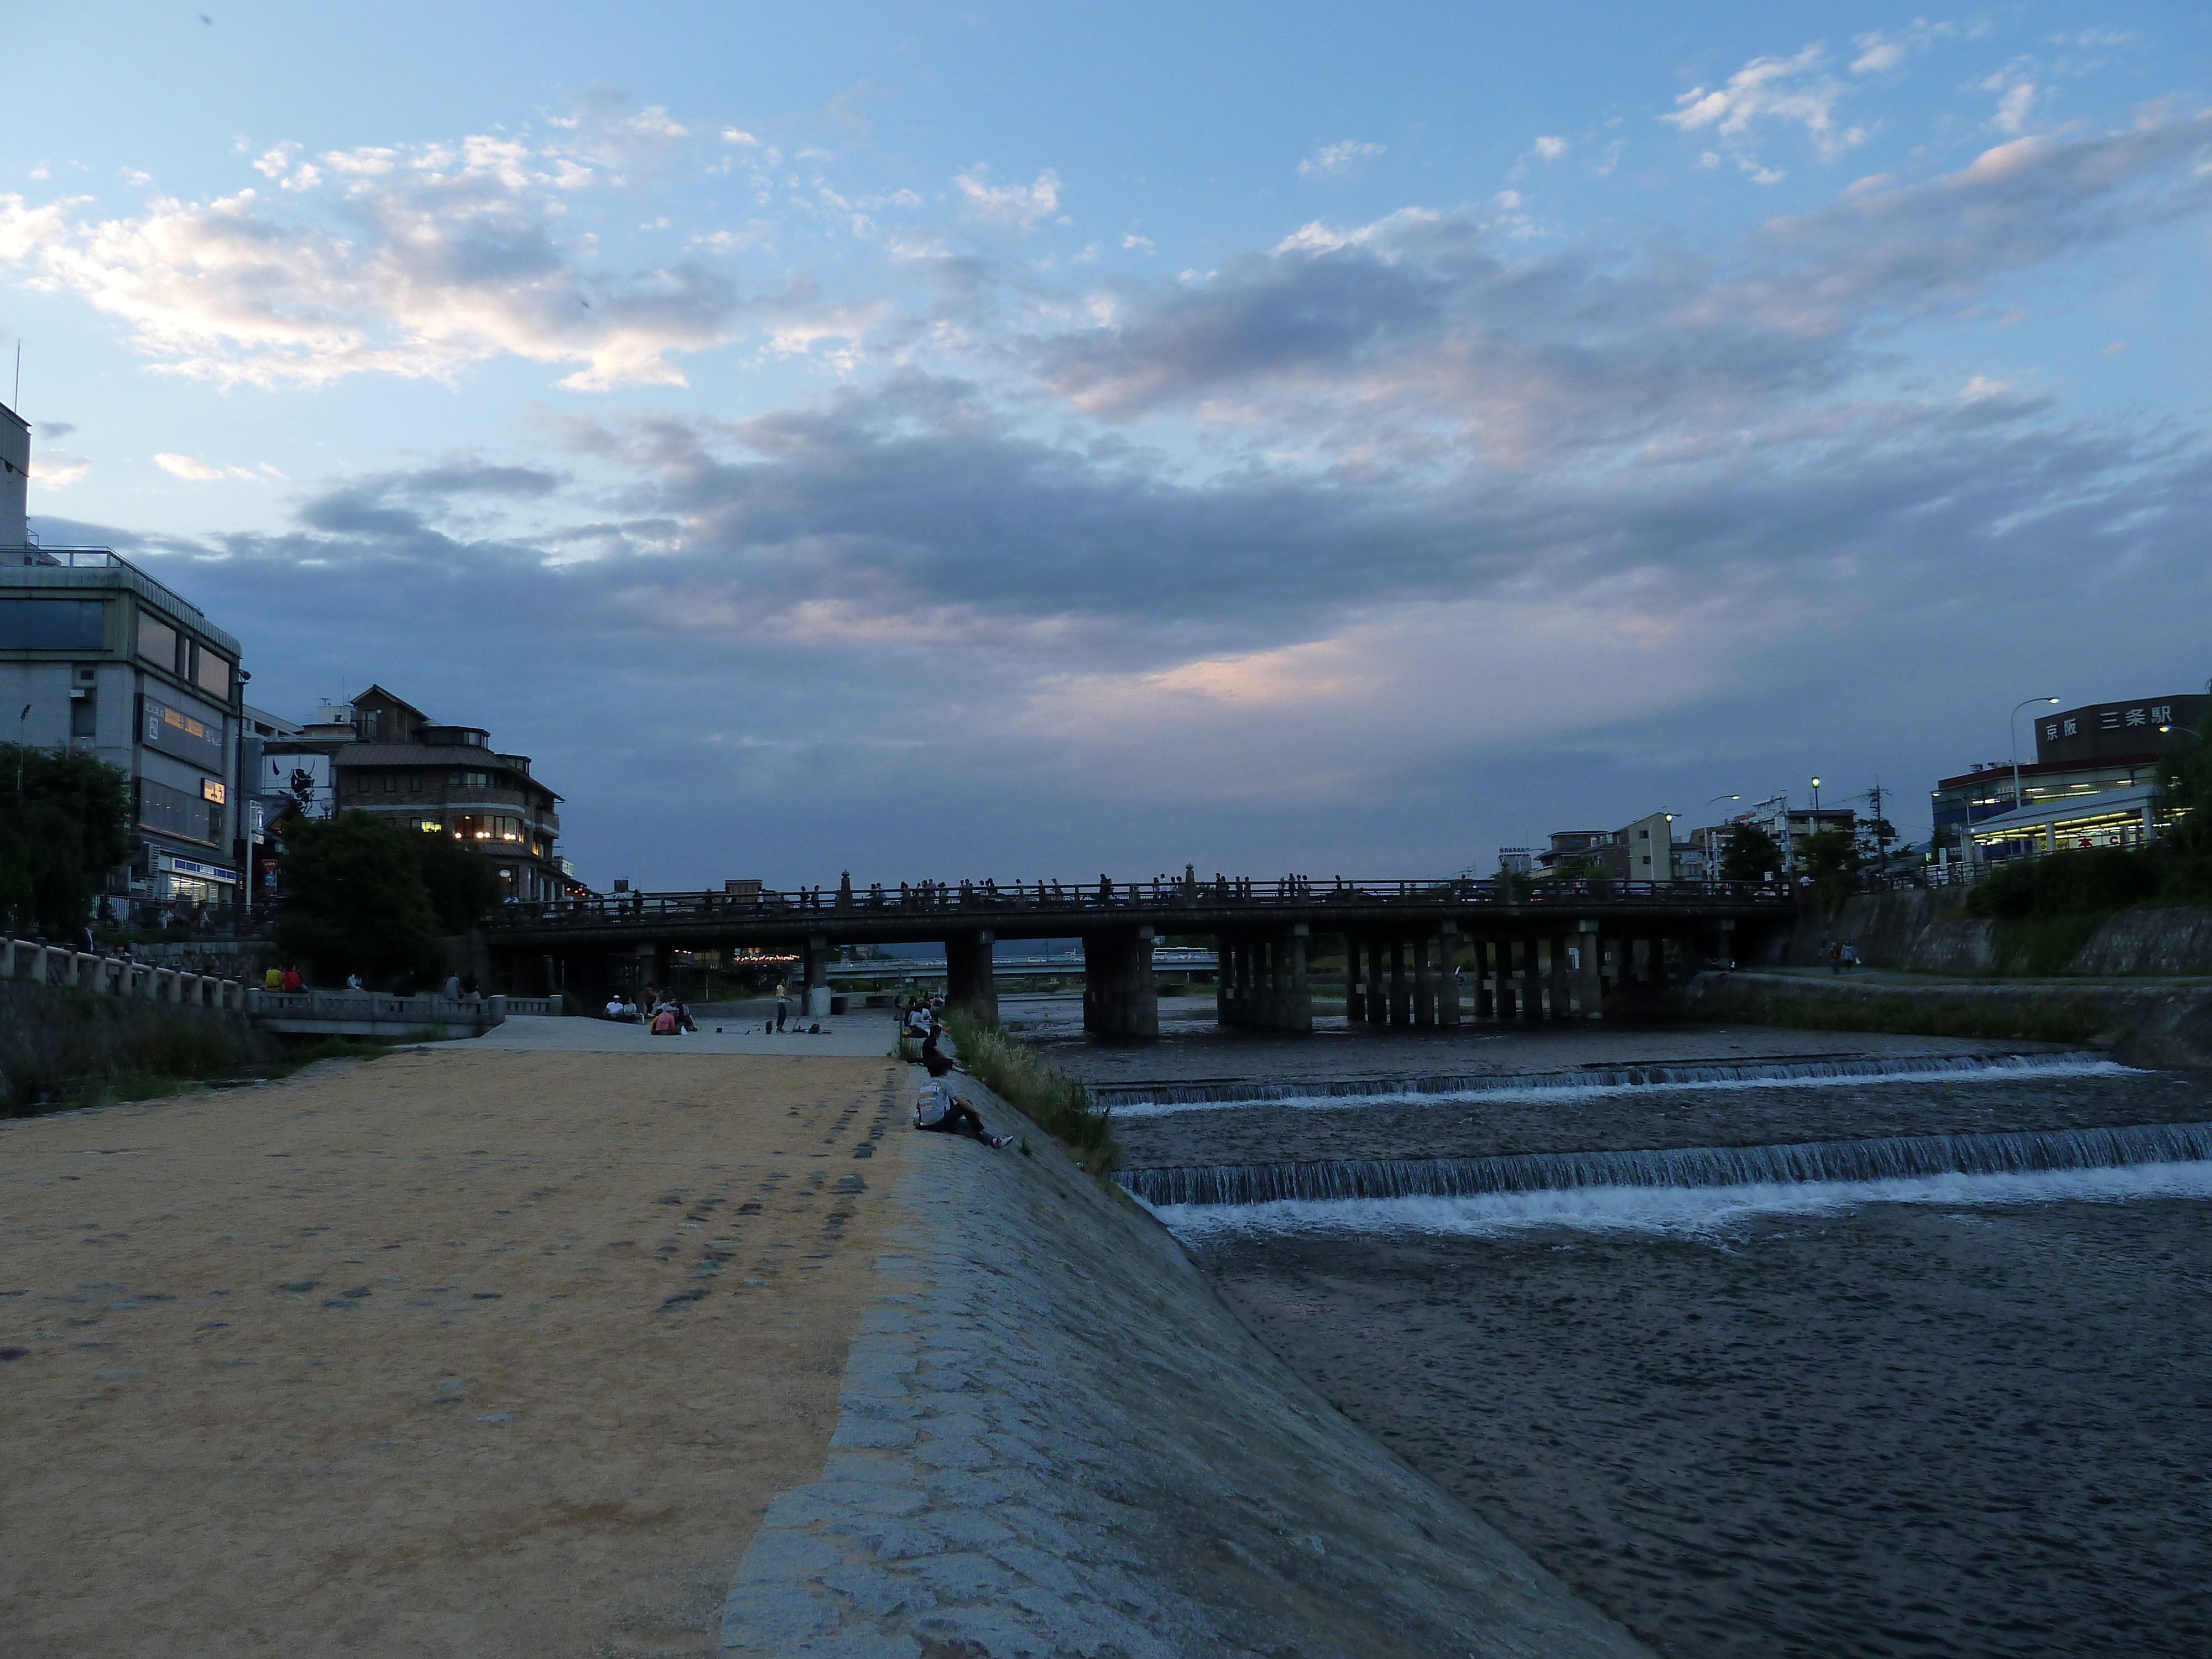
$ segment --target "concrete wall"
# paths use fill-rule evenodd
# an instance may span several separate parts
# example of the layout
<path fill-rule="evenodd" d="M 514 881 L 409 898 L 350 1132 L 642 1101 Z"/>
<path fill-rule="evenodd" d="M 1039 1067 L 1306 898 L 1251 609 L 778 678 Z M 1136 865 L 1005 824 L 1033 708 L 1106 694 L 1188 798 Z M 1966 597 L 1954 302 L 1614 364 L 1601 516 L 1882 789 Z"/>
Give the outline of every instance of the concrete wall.
<path fill-rule="evenodd" d="M 2156 1068 L 2212 1069 L 2212 987 L 2162 987 L 2057 982 L 1924 985 L 1741 972 L 1698 975 L 1685 992 L 1688 1009 L 1704 1017 L 1830 1029 L 1886 1030 L 2000 1039 L 2041 1039 L 2108 1048 L 2120 1063 Z"/>
<path fill-rule="evenodd" d="M 1817 966 L 1826 963 L 1826 945 L 1831 939 L 1852 942 L 1867 965 L 1944 975 L 1974 975 L 1995 969 L 1995 927 L 1988 920 L 1950 916 L 1963 897 L 1962 890 L 1937 889 L 1852 896 L 1834 915 L 1802 911 L 1792 927 L 1770 935 L 1760 949 L 1744 952 L 1745 963 L 1769 966 Z M 2191 975 L 2212 973 L 2212 908 L 2173 908 L 2124 912 L 2107 920 L 2066 967 L 2069 974 L 2086 975 Z"/>

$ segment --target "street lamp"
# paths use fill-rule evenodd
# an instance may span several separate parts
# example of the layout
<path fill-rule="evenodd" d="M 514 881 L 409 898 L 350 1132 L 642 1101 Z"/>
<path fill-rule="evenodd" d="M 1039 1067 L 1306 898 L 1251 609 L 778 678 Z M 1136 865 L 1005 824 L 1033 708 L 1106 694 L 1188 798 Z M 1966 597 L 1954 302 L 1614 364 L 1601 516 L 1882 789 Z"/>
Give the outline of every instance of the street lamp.
<path fill-rule="evenodd" d="M 1817 775 L 1810 778 L 1812 792 L 1812 809 L 1814 816 L 1814 828 L 1818 830 L 1818 815 L 1820 811 L 1819 798 L 1819 789 L 1822 781 Z"/>
<path fill-rule="evenodd" d="M 2008 715 L 2008 735 L 2012 747 L 2012 764 L 2015 789 L 2013 810 L 2019 811 L 2023 803 L 2016 731 L 2016 715 L 2020 709 L 2039 703 L 2056 706 L 2061 700 L 2055 696 L 2039 696 L 2024 700 L 2014 707 Z"/>
<path fill-rule="evenodd" d="M 26 703 L 19 714 L 18 760 L 15 784 L 15 801 L 20 805 L 21 799 L 24 751 L 25 748 L 25 724 L 33 707 L 32 703 Z"/>

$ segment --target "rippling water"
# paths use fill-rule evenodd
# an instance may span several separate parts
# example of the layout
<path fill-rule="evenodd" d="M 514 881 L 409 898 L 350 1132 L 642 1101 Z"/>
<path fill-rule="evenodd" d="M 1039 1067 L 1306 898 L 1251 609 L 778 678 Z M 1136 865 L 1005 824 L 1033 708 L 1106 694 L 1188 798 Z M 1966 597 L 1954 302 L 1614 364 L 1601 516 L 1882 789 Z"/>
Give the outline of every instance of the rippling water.
<path fill-rule="evenodd" d="M 2130 1167 L 1685 1188 L 1652 1186 L 1170 1208 L 1162 1212 L 1251 1327 L 1351 1416 L 1674 1659 L 2212 1654 L 2212 1163 L 2142 1163 Z M 1242 1107 L 1200 1127 L 1166 1115 L 1124 1129 L 1139 1164 L 1263 1146 L 1273 1159 L 1457 1156 L 2089 1127 L 2212 1119 L 2212 1091 L 2198 1079 L 2110 1073 L 1674 1091 L 1469 1111 L 1464 1101 L 1388 1109 Z"/>

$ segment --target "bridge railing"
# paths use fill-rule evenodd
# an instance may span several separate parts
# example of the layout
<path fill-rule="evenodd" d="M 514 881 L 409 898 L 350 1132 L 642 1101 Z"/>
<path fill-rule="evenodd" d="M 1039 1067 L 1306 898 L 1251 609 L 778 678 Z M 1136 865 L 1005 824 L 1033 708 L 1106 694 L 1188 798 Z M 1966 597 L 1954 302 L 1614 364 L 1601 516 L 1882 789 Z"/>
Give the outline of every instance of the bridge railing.
<path fill-rule="evenodd" d="M 1584 907 L 1595 901 L 1698 905 L 1722 902 L 1790 906 L 1794 896 L 1782 884 L 1510 879 L 1450 878 L 1437 879 L 1346 880 L 1246 879 L 1011 883 L 901 884 L 897 888 L 766 890 L 741 892 L 637 892 L 504 905 L 492 927 L 630 925 L 650 921 L 757 923 L 787 920 L 797 927 L 816 919 L 933 917 L 981 919 L 1003 914 L 1066 914 L 1072 918 L 1134 910 L 1310 909 L 1338 904 L 1348 907 L 1515 904 Z"/>

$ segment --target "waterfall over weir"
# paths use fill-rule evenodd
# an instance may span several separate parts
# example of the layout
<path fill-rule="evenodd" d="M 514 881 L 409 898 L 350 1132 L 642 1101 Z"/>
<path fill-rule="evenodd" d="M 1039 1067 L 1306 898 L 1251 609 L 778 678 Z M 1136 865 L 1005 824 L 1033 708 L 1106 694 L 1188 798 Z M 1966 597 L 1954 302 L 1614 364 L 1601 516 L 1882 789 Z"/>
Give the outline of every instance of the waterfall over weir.
<path fill-rule="evenodd" d="M 2212 1160 L 2212 1122 L 1910 1137 L 1784 1145 L 1616 1152 L 1553 1152 L 1465 1158 L 1382 1160 L 1124 1170 L 1114 1178 L 1148 1205 L 1250 1205 L 1280 1201 L 1466 1196 L 1604 1188 L 1705 1188 L 1860 1182 L 1952 1174 L 1981 1175 L 2086 1170 Z"/>
<path fill-rule="evenodd" d="M 1597 1066 L 1546 1073 L 1440 1075 L 1402 1079 L 1310 1079 L 1276 1083 L 1134 1084 L 1092 1085 L 1093 1098 L 1125 1119 L 1247 1104 L 1333 1109 L 1484 1097 L 1514 1098 L 1575 1091 L 1809 1085 L 1854 1081 L 1903 1082 L 2115 1074 L 2126 1070 L 2095 1051 L 2053 1053 L 1878 1057 L 1856 1056 L 1782 1061 L 1723 1062 Z"/>

